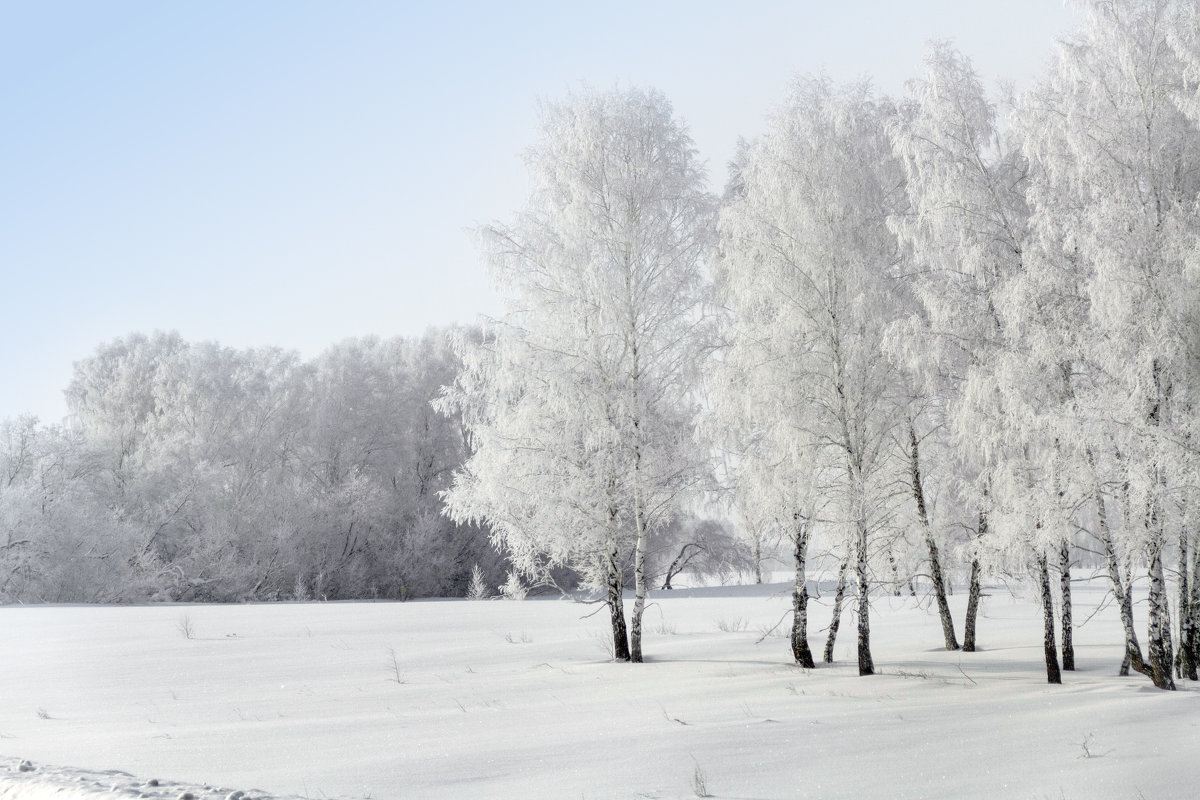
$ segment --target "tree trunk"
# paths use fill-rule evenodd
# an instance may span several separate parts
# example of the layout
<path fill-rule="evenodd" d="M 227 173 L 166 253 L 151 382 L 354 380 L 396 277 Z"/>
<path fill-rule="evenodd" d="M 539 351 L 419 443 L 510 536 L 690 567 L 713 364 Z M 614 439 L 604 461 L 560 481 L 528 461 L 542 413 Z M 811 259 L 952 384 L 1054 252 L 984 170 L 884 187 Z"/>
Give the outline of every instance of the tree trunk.
<path fill-rule="evenodd" d="M 808 540 L 808 532 L 804 522 L 797 515 L 796 528 L 794 535 L 795 580 L 793 591 L 793 625 L 791 635 L 791 649 L 796 663 L 805 668 L 815 668 L 812 654 L 807 641 L 807 606 L 808 596 L 806 582 L 806 555 Z"/>
<path fill-rule="evenodd" d="M 638 663 L 643 662 L 642 643 L 642 624 L 648 586 L 645 563 L 648 546 L 648 532 L 641 492 L 640 469 L 642 458 L 642 449 L 640 439 L 634 446 L 633 481 L 633 512 L 636 536 L 634 557 L 635 599 L 631 617 L 631 662 Z M 636 345 L 633 351 L 634 406 L 637 407 L 637 381 L 639 374 Z M 640 437 L 640 420 L 635 417 L 634 422 L 635 436 Z"/>
<path fill-rule="evenodd" d="M 887 558 L 893 577 L 893 596 L 898 597 L 902 596 L 901 588 L 902 582 L 899 573 L 898 567 L 895 560 L 893 551 L 889 548 L 887 552 Z"/>
<path fill-rule="evenodd" d="M 642 624 L 648 588 L 645 562 L 649 541 L 644 498 L 642 492 L 641 467 L 643 455 L 643 445 L 639 391 L 641 375 L 638 342 L 635 335 L 631 340 L 631 359 L 630 382 L 632 389 L 633 460 L 632 491 L 633 514 L 636 537 L 634 557 L 635 599 L 631 617 L 631 662 L 638 663 L 643 662 L 642 643 Z M 629 277 L 626 273 L 626 291 L 630 290 Z"/>
<path fill-rule="evenodd" d="M 1191 633 L 1189 640 L 1183 644 L 1191 654 L 1192 669 L 1186 676 L 1191 680 L 1198 680 L 1197 673 L 1200 669 L 1200 547 L 1193 547 L 1190 585 L 1191 589 L 1189 604 L 1189 612 L 1192 620 Z"/>
<path fill-rule="evenodd" d="M 1172 674 L 1170 625 L 1166 585 L 1163 571 L 1162 554 L 1164 547 L 1164 531 L 1159 499 L 1152 494 L 1145 515 L 1149 587 L 1148 608 L 1149 615 L 1148 648 L 1147 652 L 1151 679 L 1156 687 L 1166 690 L 1176 689 Z M 1155 383 L 1155 396 L 1151 398 L 1151 409 L 1148 415 L 1148 423 L 1156 429 L 1160 424 L 1170 389 L 1164 389 L 1159 361 L 1155 358 L 1152 362 L 1152 372 Z M 1151 464 L 1152 487 L 1156 490 L 1162 487 L 1161 473 L 1158 464 Z"/>
<path fill-rule="evenodd" d="M 1166 585 L 1163 572 L 1161 539 L 1153 536 L 1148 547 L 1149 603 L 1148 664 L 1152 681 L 1156 687 L 1166 690 L 1175 690 L 1175 686 L 1172 674 L 1169 613 L 1167 607 Z"/>
<path fill-rule="evenodd" d="M 1062 597 L 1061 622 L 1062 630 L 1062 670 L 1067 671 L 1075 671 L 1073 644 L 1073 631 L 1072 608 L 1070 576 L 1070 550 L 1069 543 L 1064 540 L 1061 545 L 1060 554 L 1060 585 Z"/>
<path fill-rule="evenodd" d="M 867 528 L 865 520 L 861 519 L 858 522 L 858 540 L 856 549 L 858 596 L 858 663 L 860 676 L 874 675 L 874 665 L 870 650 L 869 591 L 867 548 Z"/>
<path fill-rule="evenodd" d="M 613 656 L 616 661 L 629 661 L 631 656 L 623 609 L 623 581 L 620 563 L 619 551 L 615 546 L 608 556 L 607 573 L 607 602 L 610 607 L 612 629 L 613 633 Z"/>
<path fill-rule="evenodd" d="M 1130 667 L 1148 677 L 1152 675 L 1141 654 L 1140 646 L 1136 639 L 1136 632 L 1134 628 L 1134 648 L 1127 647 L 1126 654 L 1119 675 L 1128 677 Z M 1121 597 L 1121 607 L 1122 613 L 1130 618 L 1132 628 L 1133 578 L 1132 558 L 1127 556 L 1123 573 L 1125 577 L 1124 588 Z"/>
<path fill-rule="evenodd" d="M 824 649 L 823 658 L 825 663 L 832 664 L 834 660 L 833 652 L 840 624 L 840 618 L 846 590 L 846 575 L 848 570 L 849 556 L 840 563 L 831 620 Z"/>
<path fill-rule="evenodd" d="M 1058 554 L 1060 579 L 1062 667 L 1062 671 L 1074 671 L 1073 627 L 1072 612 L 1070 564 L 1070 546 L 1069 537 L 1065 536 L 1060 541 Z M 1058 464 L 1053 471 L 1053 485 L 1058 501 L 1055 516 L 1062 515 L 1067 516 L 1065 505 L 1065 493 Z M 1063 363 L 1062 370 L 1068 393 L 1070 396 L 1070 364 Z M 1060 460 L 1062 456 L 1060 442 L 1056 437 L 1054 444 L 1055 452 Z"/>
<path fill-rule="evenodd" d="M 947 599 L 938 548 L 930 526 L 922 483 L 919 459 L 918 442 L 914 428 L 910 422 L 910 441 L 911 451 L 910 468 L 912 489 L 918 512 L 918 518 L 923 530 L 929 555 L 931 575 L 943 630 L 945 647 L 950 652 L 959 648 Z"/>
<path fill-rule="evenodd" d="M 1125 571 L 1126 581 L 1122 584 L 1119 574 L 1119 566 L 1115 561 L 1110 566 L 1110 572 L 1118 570 L 1118 577 L 1114 579 L 1110 576 L 1110 581 L 1117 580 L 1116 588 L 1119 612 L 1125 632 L 1126 642 L 1124 659 L 1119 674 L 1123 676 L 1128 676 L 1130 667 L 1150 678 L 1151 673 L 1143 658 L 1134 624 L 1132 608 L 1132 575 L 1130 569 Z"/>
<path fill-rule="evenodd" d="M 977 648 L 976 643 L 976 622 L 981 594 L 981 589 L 979 576 L 980 566 L 977 558 L 973 558 L 970 571 L 968 601 L 965 617 L 964 639 L 962 650 L 966 652 L 975 652 Z"/>
<path fill-rule="evenodd" d="M 962 626 L 962 649 L 968 652 L 976 652 L 976 620 L 979 614 L 979 601 L 984 589 L 979 585 L 979 556 L 978 551 L 971 558 L 971 575 L 967 590 L 967 609 L 966 620 Z M 988 510 L 985 505 L 990 493 L 988 487 L 984 486 L 983 497 L 984 503 L 979 505 L 979 528 L 976 532 L 976 543 L 981 542 L 988 533 Z"/>
<path fill-rule="evenodd" d="M 1179 560 L 1180 570 L 1179 604 L 1180 626 L 1179 663 L 1179 679 L 1198 680 L 1195 654 L 1195 616 L 1196 610 L 1193 604 L 1194 588 L 1192 581 L 1194 576 L 1191 567 L 1194 556 L 1186 531 L 1181 532 L 1179 545 L 1180 551 Z"/>
<path fill-rule="evenodd" d="M 1119 613 L 1125 635 L 1125 655 L 1118 674 L 1127 676 L 1132 665 L 1137 671 L 1149 674 L 1145 667 L 1137 637 L 1132 611 L 1131 585 L 1127 585 L 1123 578 L 1110 527 L 1103 492 L 1095 466 L 1094 456 L 1090 448 L 1085 448 L 1085 454 L 1093 484 L 1092 492 L 1097 511 L 1099 538 L 1102 546 L 1107 571 L 1114 596 L 1117 601 Z M 1126 576 L 1131 577 L 1127 570 Z"/>
<path fill-rule="evenodd" d="M 1162 622 L 1164 630 L 1165 659 L 1173 674 L 1178 668 L 1178 659 L 1174 647 L 1174 639 L 1172 631 L 1169 600 L 1167 597 L 1166 587 L 1164 581 L 1164 609 Z"/>
<path fill-rule="evenodd" d="M 1055 637 L 1053 601 L 1048 566 L 1048 561 L 1045 553 L 1039 550 L 1036 555 L 1044 622 L 1044 651 L 1048 684 L 1062 684 L 1062 679 L 1058 660 Z"/>
<path fill-rule="evenodd" d="M 972 559 L 969 586 L 968 603 L 965 616 L 963 650 L 967 652 L 975 652 L 977 648 L 976 641 L 976 623 L 981 596 L 980 573 L 980 564 L 977 554 Z M 981 540 L 988 534 L 988 519 L 986 510 L 982 507 L 979 512 L 976 540 Z M 984 494 L 986 499 L 987 493 L 986 488 Z"/>
<path fill-rule="evenodd" d="M 635 597 L 630 626 L 630 660 L 635 663 L 643 662 L 642 645 L 642 624 L 647 592 L 645 564 L 645 557 L 648 544 L 648 537 L 639 508 L 635 507 L 635 523 L 638 529 L 635 549 L 634 566 L 635 588 Z"/>
<path fill-rule="evenodd" d="M 754 537 L 753 546 L 754 570 L 755 584 L 763 584 L 762 567 L 762 538 L 761 531 Z"/>

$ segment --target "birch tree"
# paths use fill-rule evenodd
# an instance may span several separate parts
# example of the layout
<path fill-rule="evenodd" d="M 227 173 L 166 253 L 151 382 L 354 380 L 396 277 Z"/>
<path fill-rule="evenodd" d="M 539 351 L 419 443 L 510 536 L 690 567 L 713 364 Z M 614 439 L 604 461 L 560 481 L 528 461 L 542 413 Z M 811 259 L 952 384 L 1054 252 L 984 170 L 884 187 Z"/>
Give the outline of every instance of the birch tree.
<path fill-rule="evenodd" d="M 1024 197 L 1025 168 L 1018 154 L 1006 147 L 998 133 L 995 105 L 989 101 L 969 60 L 946 43 L 935 44 L 926 56 L 924 74 L 908 83 L 908 99 L 893 129 L 894 146 L 905 168 L 910 206 L 906 213 L 891 219 L 911 261 L 905 273 L 919 308 L 893 328 L 893 349 L 914 375 L 925 395 L 936 400 L 948 431 L 954 431 L 958 454 L 944 454 L 957 461 L 955 494 L 966 499 L 976 513 L 959 522 L 981 534 L 988 529 L 988 489 L 995 451 L 979 436 L 984 427 L 972 418 L 973 408 L 964 402 L 964 385 L 972 373 L 980 373 L 1004 344 L 1004 328 L 997 310 L 997 296 L 1007 279 L 1022 269 L 1027 212 Z M 975 622 L 980 594 L 978 542 L 971 545 L 970 589 L 963 650 L 975 650 Z M 910 438 L 914 459 L 914 490 L 919 484 L 915 428 Z M 944 627 L 949 613 L 940 599 Z"/>
<path fill-rule="evenodd" d="M 707 289 L 700 263 L 710 244 L 715 204 L 687 132 L 659 93 L 632 90 L 583 93 L 544 108 L 541 140 L 528 154 L 533 190 L 524 211 L 512 225 L 486 227 L 480 234 L 497 283 L 511 298 L 509 315 L 492 333 L 491 354 L 472 359 L 477 367 L 451 390 L 447 401 L 463 410 L 476 450 L 448 498 L 452 512 L 496 523 L 498 540 L 531 556 L 542 552 L 558 563 L 602 562 L 614 624 L 615 653 L 621 658 L 621 553 L 631 549 L 636 593 L 629 626 L 629 659 L 642 661 L 642 617 L 648 585 L 646 557 L 652 531 L 666 524 L 698 485 L 707 466 L 692 437 L 695 376 L 708 345 L 702 305 Z M 507 477 L 496 471 L 500 463 L 509 476 L 539 474 L 558 496 L 531 489 L 520 513 L 494 488 Z M 563 529 L 564 515 L 580 520 Z M 589 532 L 572 542 L 580 527 Z"/>
<path fill-rule="evenodd" d="M 1180 673 L 1192 680 L 1199 680 L 1200 658 L 1200 529 L 1195 522 L 1200 497 L 1192 490 L 1185 499 L 1179 561 L 1180 581 Z M 1174 100 L 1191 124 L 1200 128 L 1200 8 L 1194 4 L 1178 3 L 1174 8 L 1175 15 L 1167 31 L 1167 36 L 1182 71 L 1182 81 Z M 1178 419 L 1192 421 L 1183 433 L 1182 441 L 1189 455 L 1189 462 L 1194 475 L 1196 459 L 1200 454 L 1200 435 L 1196 422 L 1200 418 L 1194 391 L 1200 379 L 1200 348 L 1193 338 L 1192 345 L 1184 348 L 1188 372 L 1192 376 L 1185 399 L 1177 400 L 1177 408 L 1190 409 L 1191 413 L 1180 414 Z M 1200 305 L 1193 303 L 1190 307 L 1190 317 L 1180 320 L 1193 331 L 1200 331 Z M 1189 288 L 1194 290 L 1197 276 L 1193 267 L 1187 274 Z M 1187 310 L 1188 306 L 1181 306 L 1180 311 Z"/>
<path fill-rule="evenodd" d="M 1040 248 L 1027 296 L 1056 297 L 1061 313 L 1040 320 L 1044 349 L 1060 348 L 1059 360 L 1069 377 L 1066 395 L 1079 420 L 1091 420 L 1059 444 L 1089 471 L 1111 467 L 1092 482 L 1121 487 L 1119 500 L 1134 523 L 1114 532 L 1108 514 L 1101 522 L 1101 537 L 1119 537 L 1128 549 L 1142 552 L 1149 581 L 1148 656 L 1144 664 L 1131 629 L 1131 613 L 1123 607 L 1128 659 L 1160 688 L 1174 689 L 1164 561 L 1170 534 L 1179 521 L 1172 509 L 1195 454 L 1179 448 L 1195 381 L 1197 281 L 1191 259 L 1198 238 L 1194 203 L 1200 184 L 1200 133 L 1182 109 L 1191 96 L 1177 52 L 1170 45 L 1187 4 L 1166 0 L 1122 0 L 1087 3 L 1088 27 L 1063 47 L 1049 72 L 1023 106 L 1021 126 L 1034 177 L 1031 193 Z M 1121 597 L 1117 542 L 1104 544 L 1114 591 Z M 1098 510 L 1106 502 L 1103 488 L 1096 488 Z"/>
<path fill-rule="evenodd" d="M 773 458 L 784 477 L 780 511 L 793 502 L 797 569 L 797 621 L 802 620 L 804 551 L 811 528 L 824 526 L 854 554 L 859 623 L 858 656 L 860 675 L 875 672 L 870 649 L 870 563 L 889 518 L 889 452 L 894 416 L 887 404 L 896 395 L 892 372 L 881 346 L 891 304 L 889 292 L 897 250 L 885 220 L 903 198 L 902 176 L 884 129 L 895 109 L 864 85 L 837 88 L 821 77 L 797 79 L 783 107 L 770 118 L 766 135 L 745 149 L 733 196 L 721 219 L 721 287 L 731 314 L 729 375 L 722 384 L 732 403 L 740 403 L 752 422 L 760 463 Z M 820 486 L 835 505 L 823 526 L 817 508 L 797 502 L 788 485 Z M 806 645 L 795 655 L 800 663 L 811 664 Z"/>

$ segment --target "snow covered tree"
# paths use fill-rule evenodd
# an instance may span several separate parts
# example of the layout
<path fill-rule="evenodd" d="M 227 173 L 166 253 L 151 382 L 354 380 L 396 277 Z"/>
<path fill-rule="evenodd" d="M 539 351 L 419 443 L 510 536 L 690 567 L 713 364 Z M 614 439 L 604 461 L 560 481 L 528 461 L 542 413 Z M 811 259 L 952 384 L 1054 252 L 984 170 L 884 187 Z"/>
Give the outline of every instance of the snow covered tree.
<path fill-rule="evenodd" d="M 883 352 L 883 334 L 892 312 L 897 245 L 886 220 L 904 200 L 903 177 L 885 130 L 895 108 L 864 85 L 836 88 L 825 78 L 797 79 L 784 105 L 770 120 L 766 136 L 744 148 L 721 222 L 720 288 L 730 319 L 719 387 L 725 405 L 745 415 L 752 452 L 747 462 L 772 478 L 776 517 L 794 520 L 797 568 L 796 632 L 803 620 L 804 554 L 812 527 L 823 527 L 852 554 L 857 585 L 859 674 L 873 674 L 869 629 L 870 562 L 892 517 L 889 485 L 897 465 L 890 463 L 896 395 L 893 371 Z M 827 509 L 813 508 L 811 490 L 815 486 L 832 502 Z M 795 653 L 800 664 L 811 665 L 806 643 Z"/>
<path fill-rule="evenodd" d="M 708 468 L 692 437 L 696 373 L 709 346 L 702 306 L 707 290 L 700 263 L 711 242 L 715 204 L 688 134 L 660 93 L 635 90 L 583 93 L 544 108 L 541 140 L 527 156 L 533 187 L 525 210 L 512 225 L 487 227 L 480 232 L 497 284 L 511 298 L 508 317 L 488 330 L 484 343 L 462 346 L 464 371 L 441 407 L 461 410 L 475 450 L 446 499 L 455 518 L 485 520 L 527 574 L 542 564 L 572 564 L 596 586 L 605 585 L 612 610 L 616 657 L 623 658 L 622 554 L 632 552 L 635 598 L 629 629 L 629 659 L 642 661 L 641 623 L 648 584 L 646 557 L 652 532 L 668 523 Z"/>
<path fill-rule="evenodd" d="M 997 312 L 997 296 L 1008 277 L 1021 270 L 1025 236 L 1024 163 L 1012 149 L 1005 146 L 997 131 L 996 113 L 968 59 L 946 44 L 934 44 L 926 58 L 924 74 L 908 83 L 908 98 L 892 130 L 895 148 L 905 167 L 910 205 L 905 214 L 894 216 L 891 223 L 905 245 L 910 265 L 904 272 L 919 308 L 892 329 L 893 348 L 939 414 L 942 430 L 955 433 L 956 452 L 938 448 L 940 457 L 957 460 L 951 491 L 976 509 L 956 522 L 981 534 L 987 530 L 990 476 L 998 451 L 981 435 L 990 427 L 971 417 L 977 408 L 963 398 L 968 379 L 987 373 L 992 358 L 1004 345 L 1004 328 Z M 963 649 L 975 650 L 975 622 L 980 594 L 978 541 L 971 544 L 970 592 Z M 944 626 L 948 625 L 948 610 L 939 598 Z M 920 467 L 914 462 L 914 488 Z"/>
<path fill-rule="evenodd" d="M 723 344 L 709 374 L 707 390 L 711 403 L 704 416 L 705 437 L 725 455 L 723 477 L 733 495 L 733 506 L 752 510 L 756 527 L 773 526 L 790 542 L 794 573 L 792 598 L 793 616 L 790 643 L 795 663 L 811 669 L 815 664 L 808 641 L 808 558 L 814 523 L 827 505 L 815 440 L 801 422 L 809 406 L 809 393 L 797 359 L 806 350 L 796 317 L 776 289 L 772 272 L 758 268 L 756 252 L 767 243 L 760 237 L 772 219 L 786 219 L 784 196 L 775 194 L 772 183 L 778 176 L 778 163 L 769 147 L 783 148 L 790 143 L 784 138 L 742 144 L 732 168 L 721 217 L 719 256 L 714 265 Z"/>
<path fill-rule="evenodd" d="M 651 539 L 651 548 L 647 559 L 649 574 L 665 590 L 673 589 L 672 582 L 683 575 L 724 583 L 737 582 L 747 574 L 753 574 L 757 563 L 749 544 L 737 535 L 727 521 L 682 514 L 655 532 Z"/>
<path fill-rule="evenodd" d="M 916 424 L 911 415 L 908 422 L 909 454 L 909 473 L 918 524 L 927 549 L 930 574 L 943 632 L 944 643 L 947 650 L 960 650 L 947 598 L 946 580 L 943 571 L 943 560 L 931 520 L 930 504 L 926 491 L 929 473 L 922 465 L 920 441 L 916 432 Z"/>
<path fill-rule="evenodd" d="M 471 578 L 467 594 L 468 599 L 475 600 L 485 600 L 489 599 L 493 596 L 490 590 L 484 581 L 483 572 L 480 565 L 476 564 L 472 566 Z"/>
<path fill-rule="evenodd" d="M 297 566 L 310 580 L 320 580 L 333 596 L 364 591 L 395 597 L 466 594 L 472 563 L 478 563 L 492 586 L 503 580 L 504 570 L 479 526 L 457 523 L 443 516 L 439 493 L 450 486 L 452 473 L 466 457 L 466 444 L 459 419 L 438 414 L 430 405 L 457 373 L 460 365 L 449 344 L 450 332 L 433 330 L 419 338 L 353 339 L 332 346 L 311 363 L 305 377 L 304 424 L 292 442 L 309 517 L 297 520 L 294 552 Z M 473 330 L 454 331 L 455 337 L 477 338 Z"/>
<path fill-rule="evenodd" d="M 108 498 L 98 477 L 99 463 L 83 438 L 70 429 L 58 426 L 40 427 L 29 417 L 0 423 L 0 602 L 119 602 L 143 597 L 139 548 L 140 530 L 105 502 Z"/>
<path fill-rule="evenodd" d="M 1038 247 L 1028 281 L 1018 287 L 1013 307 L 1040 307 L 1031 342 L 1038 357 L 1061 366 L 1064 376 L 1060 420 L 1070 425 L 1056 438 L 1061 456 L 1093 497 L 1113 590 L 1121 601 L 1130 576 L 1120 574 L 1121 553 L 1141 552 L 1149 580 L 1148 656 L 1143 664 L 1127 602 L 1120 603 L 1130 662 L 1162 688 L 1173 688 L 1164 560 L 1171 534 L 1181 523 L 1175 508 L 1195 470 L 1196 452 L 1184 445 L 1194 414 L 1197 346 L 1195 334 L 1200 295 L 1194 264 L 1198 230 L 1195 202 L 1200 186 L 1200 130 L 1185 112 L 1196 91 L 1185 82 L 1186 62 L 1170 44 L 1185 27 L 1186 4 L 1172 0 L 1121 0 L 1086 3 L 1089 23 L 1082 34 L 1065 44 L 1048 74 L 1023 104 L 1018 126 L 1032 167 L 1031 198 Z M 1116 527 L 1105 505 L 1119 503 L 1128 522 Z"/>
<path fill-rule="evenodd" d="M 1180 673 L 1192 680 L 1200 679 L 1200 545 L 1200 528 L 1196 523 L 1196 513 L 1200 498 L 1194 490 L 1183 496 L 1179 560 L 1180 582 Z M 1200 6 L 1181 2 L 1172 6 L 1173 16 L 1167 27 L 1167 39 L 1179 61 L 1182 77 L 1173 100 L 1194 127 L 1200 127 Z M 1176 400 L 1177 409 L 1191 408 L 1191 414 L 1177 414 L 1176 423 L 1192 420 L 1183 432 L 1192 470 L 1200 453 L 1200 431 L 1196 431 L 1196 421 L 1200 420 L 1194 395 L 1190 391 L 1182 404 Z M 1185 343 L 1184 354 L 1190 375 L 1200 375 L 1200 345 L 1194 340 Z M 1182 321 L 1194 331 L 1200 330 L 1200 309 L 1193 303 L 1190 308 L 1191 318 Z M 1194 290 L 1197 277 L 1193 261 L 1187 273 L 1188 286 Z M 1194 378 L 1188 385 L 1194 390 L 1199 379 Z"/>
<path fill-rule="evenodd" d="M 545 350 L 527 339 L 523 329 L 501 325 L 487 331 L 480 342 L 458 342 L 463 367 L 438 404 L 439 409 L 460 413 L 472 451 L 445 494 L 447 513 L 459 520 L 474 520 L 486 524 L 492 537 L 518 570 L 537 584 L 551 582 L 554 566 L 572 568 L 589 587 L 604 591 L 612 625 L 614 657 L 621 661 L 631 658 L 623 604 L 625 553 L 631 543 L 617 469 L 610 465 L 612 430 L 602 399 L 591 396 L 587 380 L 571 368 L 588 366 L 585 358 L 571 365 L 558 357 L 558 349 Z"/>
<path fill-rule="evenodd" d="M 176 334 L 132 335 L 108 344 L 78 364 L 68 394 L 81 469 L 53 489 L 104 508 L 139 543 L 133 560 L 139 580 L 125 581 L 128 597 L 157 596 L 178 600 L 298 597 L 397 597 L 466 593 L 471 563 L 479 562 L 496 583 L 502 578 L 499 559 L 478 526 L 457 524 L 442 516 L 439 494 L 466 453 L 460 421 L 435 414 L 429 404 L 458 369 L 443 332 L 432 332 L 419 340 L 354 340 L 337 345 L 311 363 L 276 348 L 245 350 L 184 341 Z"/>

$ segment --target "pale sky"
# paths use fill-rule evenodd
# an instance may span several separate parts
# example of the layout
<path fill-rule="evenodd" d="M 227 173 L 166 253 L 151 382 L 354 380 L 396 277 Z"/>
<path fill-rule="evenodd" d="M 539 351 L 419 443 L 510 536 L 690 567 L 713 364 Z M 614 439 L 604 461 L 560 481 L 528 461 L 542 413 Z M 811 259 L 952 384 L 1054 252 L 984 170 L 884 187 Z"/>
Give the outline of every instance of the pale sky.
<path fill-rule="evenodd" d="M 663 91 L 686 122 L 719 190 L 738 135 L 753 137 L 792 75 L 825 69 L 837 81 L 871 76 L 882 91 L 900 93 L 931 38 L 949 38 L 969 55 L 990 86 L 1004 78 L 1027 86 L 1051 53 L 1054 40 L 1077 23 L 1078 12 L 1056 0 L 859 0 L 732 3 L 700 0 L 586 3 L 244 0 L 86 1 L 0 0 L 0 320 L 0 420 L 28 412 L 55 423 L 66 413 L 62 397 L 74 363 L 105 342 L 134 331 L 177 330 L 189 341 L 213 340 L 235 347 L 278 345 L 311 356 L 347 336 L 417 334 L 432 325 L 471 321 L 501 309 L 466 231 L 476 225 L 513 216 L 526 190 L 521 152 L 537 137 L 537 99 L 554 99 L 581 85 L 654 87 Z"/>

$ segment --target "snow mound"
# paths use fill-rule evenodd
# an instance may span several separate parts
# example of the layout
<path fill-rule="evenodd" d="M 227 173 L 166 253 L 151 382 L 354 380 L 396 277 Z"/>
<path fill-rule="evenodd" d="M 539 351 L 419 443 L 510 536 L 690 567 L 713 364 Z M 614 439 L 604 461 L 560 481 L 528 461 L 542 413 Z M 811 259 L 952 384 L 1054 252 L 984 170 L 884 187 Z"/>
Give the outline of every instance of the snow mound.
<path fill-rule="evenodd" d="M 257 789 L 245 790 L 207 786 L 197 786 L 155 779 L 141 779 L 122 771 L 93 771 L 68 767 L 37 764 L 13 758 L 0 758 L 0 800 L 42 800 L 47 797 L 56 800 L 127 800 L 131 798 L 162 798 L 166 800 L 302 800 L 293 796 L 270 795 Z"/>

